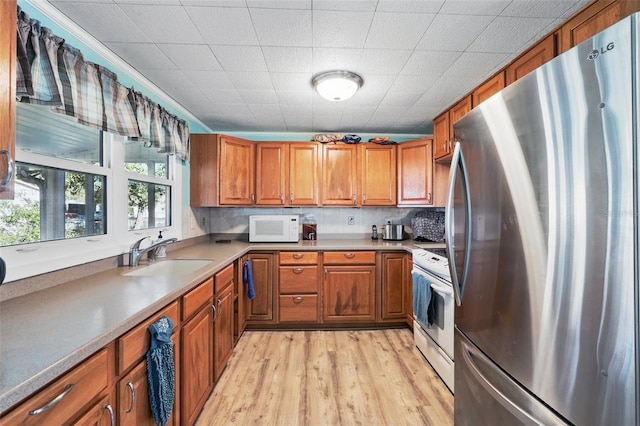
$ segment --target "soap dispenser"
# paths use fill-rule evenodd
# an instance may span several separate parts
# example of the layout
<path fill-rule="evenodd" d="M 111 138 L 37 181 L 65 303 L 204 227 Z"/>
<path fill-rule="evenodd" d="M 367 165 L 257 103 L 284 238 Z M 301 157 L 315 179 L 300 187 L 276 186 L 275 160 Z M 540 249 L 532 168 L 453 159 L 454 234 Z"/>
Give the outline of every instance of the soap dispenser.
<path fill-rule="evenodd" d="M 372 234 L 371 239 L 374 240 L 378 240 L 378 236 L 377 227 L 378 226 L 374 225 L 372 227 Z"/>

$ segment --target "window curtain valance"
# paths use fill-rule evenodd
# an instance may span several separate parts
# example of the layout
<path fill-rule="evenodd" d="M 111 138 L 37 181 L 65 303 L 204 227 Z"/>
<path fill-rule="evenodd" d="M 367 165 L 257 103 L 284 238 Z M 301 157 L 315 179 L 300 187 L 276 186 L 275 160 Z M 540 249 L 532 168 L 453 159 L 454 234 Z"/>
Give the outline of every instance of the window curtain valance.
<path fill-rule="evenodd" d="M 18 6 L 17 13 L 17 35 L 16 98 L 21 102 L 50 106 L 52 111 L 74 117 L 81 124 L 118 134 L 143 142 L 146 147 L 154 147 L 161 153 L 174 154 L 186 161 L 189 157 L 189 133 L 188 124 L 132 88 L 127 88 L 119 82 L 116 74 L 101 65 L 85 60 L 80 50 L 65 43 L 64 39 L 54 34 L 50 29 L 41 26 L 39 21 L 31 18 Z"/>

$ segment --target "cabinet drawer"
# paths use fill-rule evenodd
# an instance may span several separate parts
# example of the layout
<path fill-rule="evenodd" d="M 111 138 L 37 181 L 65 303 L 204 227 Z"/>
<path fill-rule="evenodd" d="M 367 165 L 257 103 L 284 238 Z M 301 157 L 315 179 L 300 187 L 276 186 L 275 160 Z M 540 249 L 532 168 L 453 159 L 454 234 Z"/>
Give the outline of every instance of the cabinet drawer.
<path fill-rule="evenodd" d="M 198 311 L 212 299 L 214 290 L 213 281 L 213 277 L 205 281 L 190 291 L 182 297 L 182 319 L 185 320 L 190 317 Z"/>
<path fill-rule="evenodd" d="M 172 303 L 118 339 L 118 374 L 122 373 L 135 364 L 145 356 L 149 348 L 150 342 L 148 327 L 155 322 L 162 316 L 166 316 L 170 318 L 174 325 L 174 334 L 179 328 L 180 324 L 178 310 L 178 301 Z"/>
<path fill-rule="evenodd" d="M 280 265 L 286 264 L 293 265 L 302 264 L 318 264 L 318 252 L 280 252 Z"/>
<path fill-rule="evenodd" d="M 88 404 L 106 388 L 108 383 L 108 359 L 107 350 L 103 349 L 71 371 L 42 390 L 12 411 L 0 423 L 8 425 L 46 425 L 57 425 L 66 424 L 84 410 Z"/>
<path fill-rule="evenodd" d="M 280 274 L 280 293 L 318 293 L 318 266 L 282 266 L 279 268 Z"/>
<path fill-rule="evenodd" d="M 215 280 L 214 278 L 215 288 L 214 293 L 218 293 L 222 290 L 228 285 L 232 284 L 234 279 L 234 267 L 233 263 L 222 270 L 215 274 Z"/>
<path fill-rule="evenodd" d="M 314 294 L 315 295 L 280 295 L 280 322 L 318 322 L 318 296 Z"/>
<path fill-rule="evenodd" d="M 376 260 L 374 251 L 337 251 L 333 252 L 324 252 L 324 264 L 375 264 Z"/>

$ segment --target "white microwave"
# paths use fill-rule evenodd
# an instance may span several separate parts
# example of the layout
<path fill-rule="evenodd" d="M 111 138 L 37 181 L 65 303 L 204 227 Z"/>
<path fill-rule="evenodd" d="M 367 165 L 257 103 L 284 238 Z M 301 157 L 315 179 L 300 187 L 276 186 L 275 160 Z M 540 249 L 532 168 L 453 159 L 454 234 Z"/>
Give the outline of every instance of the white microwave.
<path fill-rule="evenodd" d="M 249 242 L 299 242 L 299 215 L 249 215 Z"/>

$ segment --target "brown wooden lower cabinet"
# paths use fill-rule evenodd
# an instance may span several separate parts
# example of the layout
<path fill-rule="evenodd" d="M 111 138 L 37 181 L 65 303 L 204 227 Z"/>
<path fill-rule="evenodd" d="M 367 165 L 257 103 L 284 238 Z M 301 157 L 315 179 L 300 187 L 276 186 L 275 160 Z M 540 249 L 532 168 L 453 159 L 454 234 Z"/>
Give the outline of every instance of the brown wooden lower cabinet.
<path fill-rule="evenodd" d="M 252 262 L 253 277 L 255 292 L 255 299 L 247 301 L 247 320 L 249 324 L 256 321 L 263 323 L 275 322 L 274 309 L 274 265 L 275 253 L 251 253 L 247 256 Z"/>
<path fill-rule="evenodd" d="M 214 322 L 214 382 L 217 382 L 231 356 L 233 349 L 233 301 L 232 299 L 233 289 L 232 283 L 215 296 L 216 310 L 216 316 Z"/>
<path fill-rule="evenodd" d="M 375 283 L 376 267 L 372 265 L 362 265 L 336 266 L 330 265 L 324 267 L 323 304 L 323 322 L 339 322 L 376 321 L 375 303 Z"/>
<path fill-rule="evenodd" d="M 397 252 L 393 253 L 383 253 L 381 256 L 381 271 L 380 316 L 379 321 L 390 321 L 405 320 L 406 316 L 406 305 L 405 300 L 407 296 L 404 287 L 404 258 L 405 256 L 403 252 Z"/>
<path fill-rule="evenodd" d="M 74 426 L 111 426 L 116 424 L 116 419 L 115 404 L 112 399 L 111 395 L 107 395 L 100 400 L 94 405 L 80 418 L 74 423 Z"/>
<path fill-rule="evenodd" d="M 413 261 L 411 253 L 404 253 L 404 268 L 403 281 L 405 296 L 404 300 L 405 302 L 406 323 L 411 329 L 413 326 L 413 309 L 412 286 L 412 275 Z"/>

